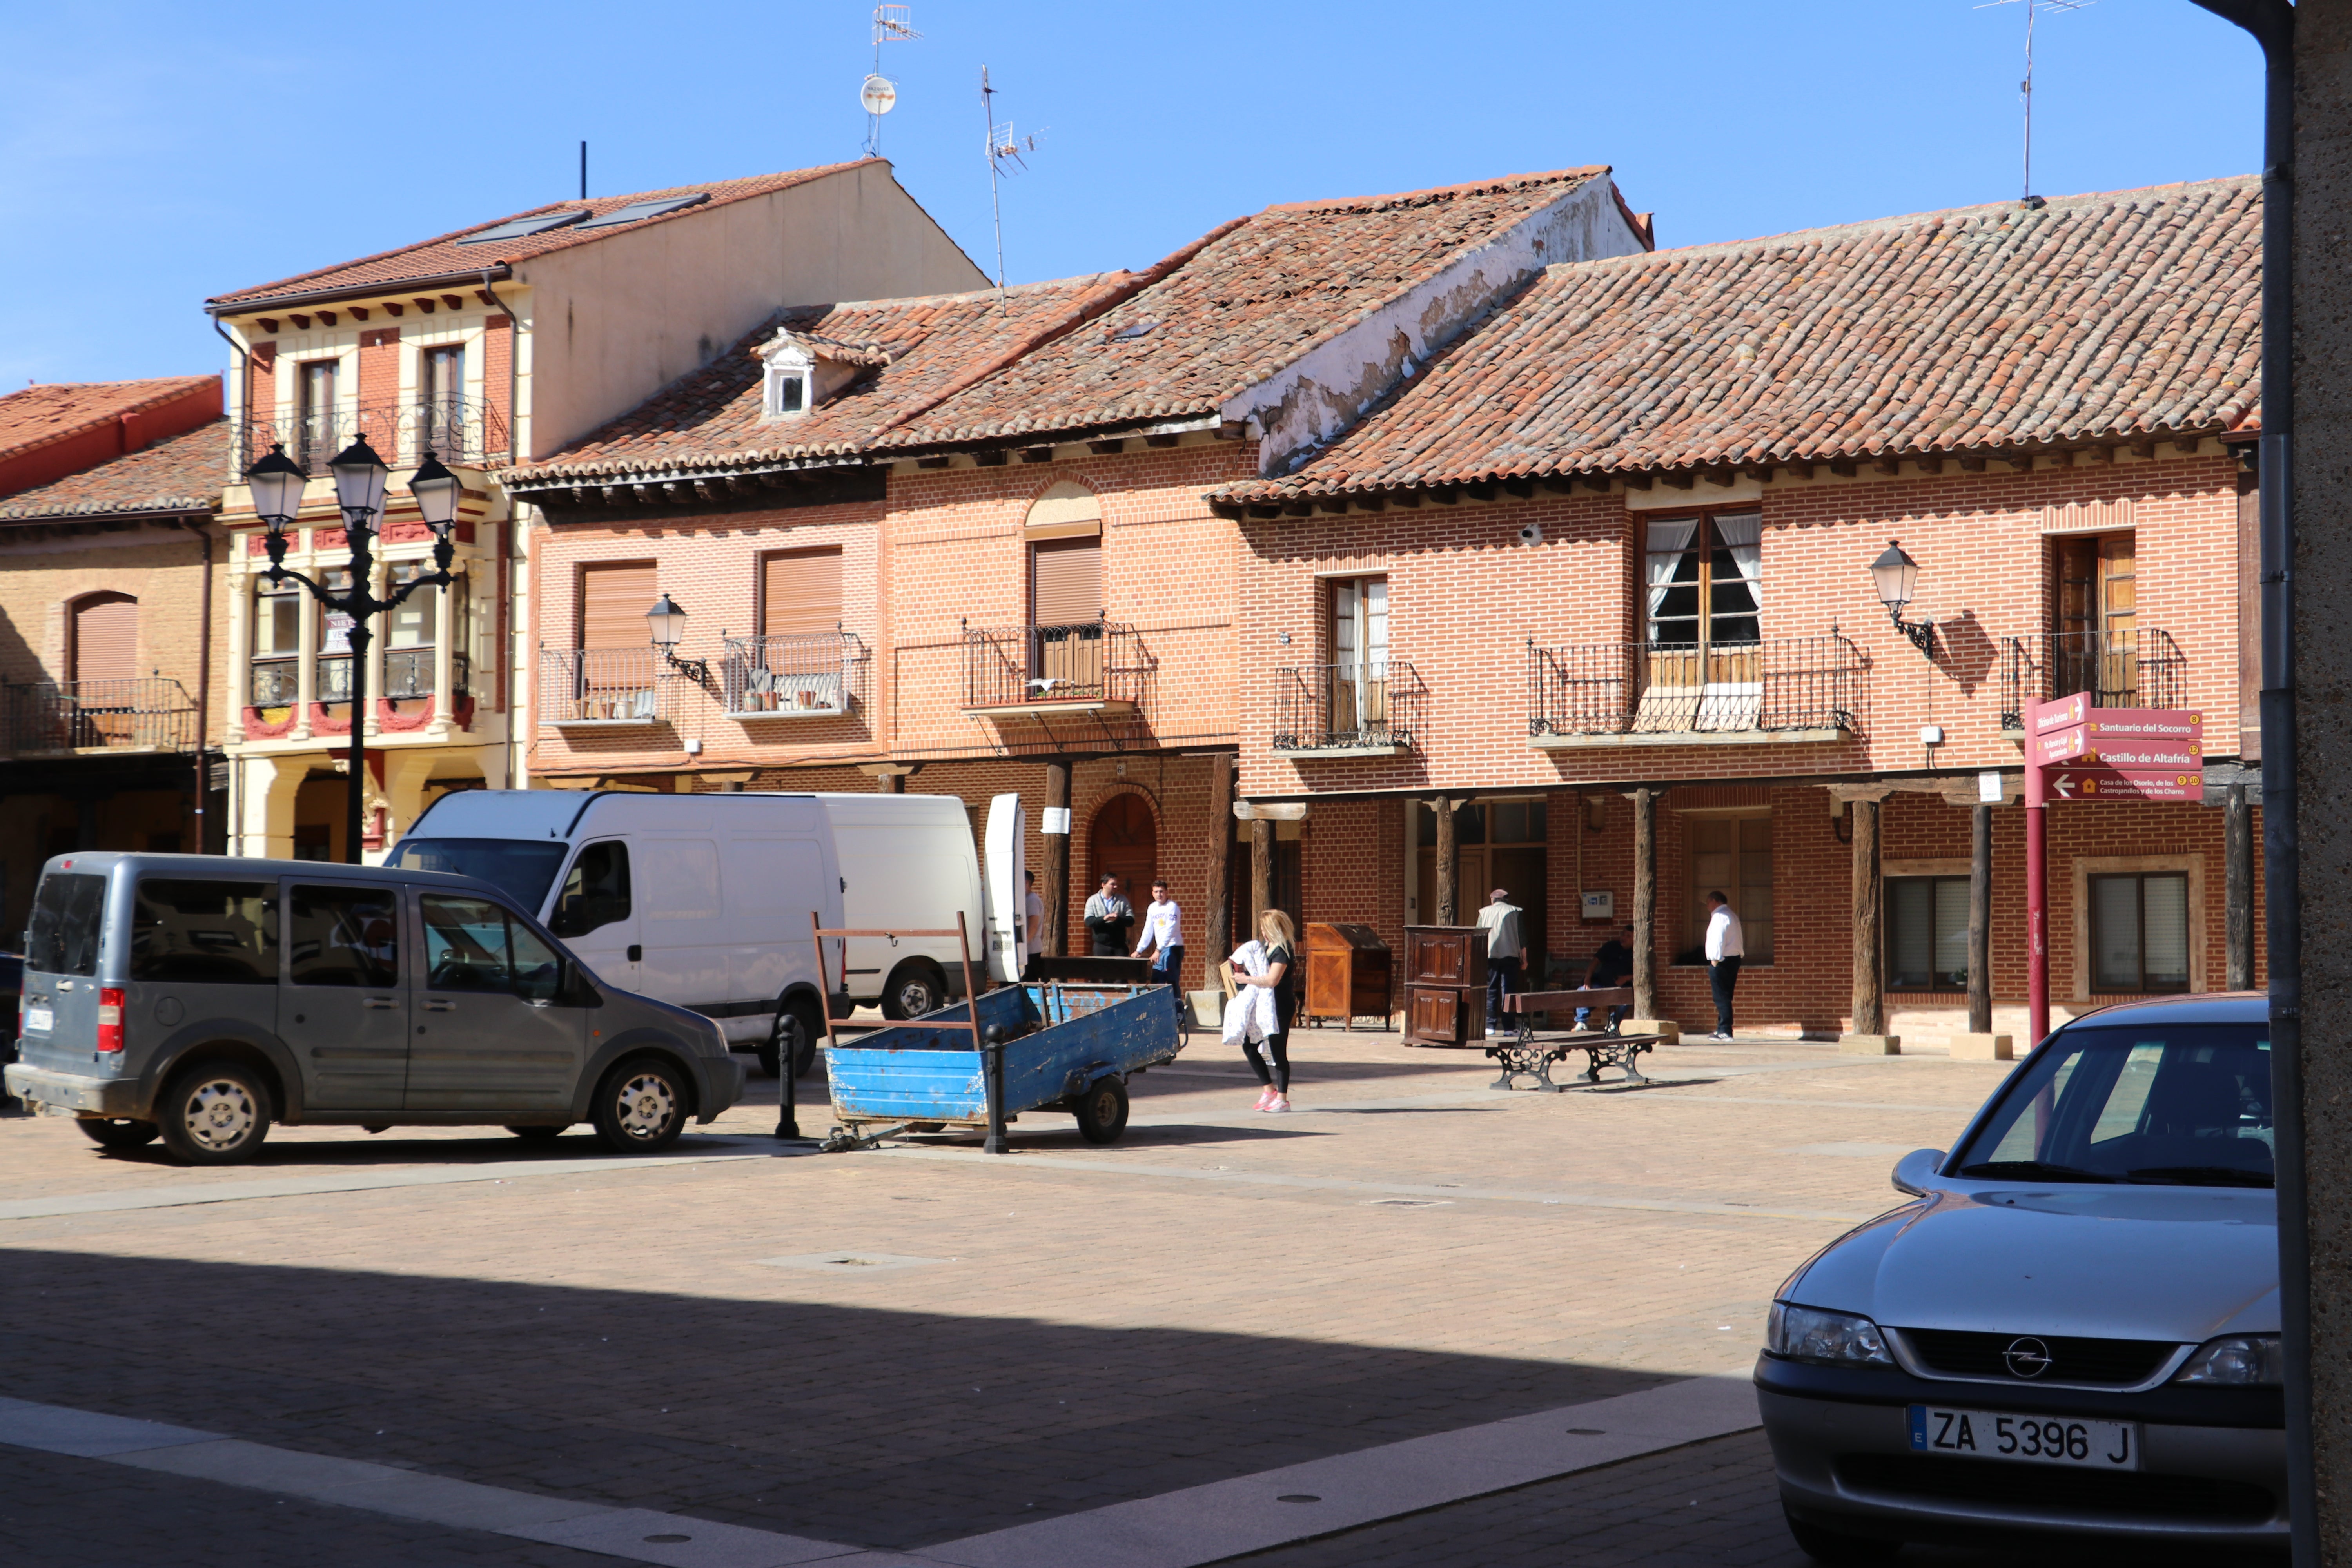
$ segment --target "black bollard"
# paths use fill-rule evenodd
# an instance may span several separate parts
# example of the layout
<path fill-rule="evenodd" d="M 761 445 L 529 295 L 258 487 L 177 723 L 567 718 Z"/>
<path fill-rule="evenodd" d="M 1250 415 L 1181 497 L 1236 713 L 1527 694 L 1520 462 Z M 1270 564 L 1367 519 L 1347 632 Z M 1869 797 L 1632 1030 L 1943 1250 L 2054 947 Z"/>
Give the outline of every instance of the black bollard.
<path fill-rule="evenodd" d="M 983 1148 L 986 1152 L 999 1154 L 1007 1153 L 1003 1101 L 1003 1060 L 1005 1032 L 1002 1025 L 990 1026 L 986 1031 L 983 1047 L 984 1090 L 987 1107 L 988 1128 Z"/>
<path fill-rule="evenodd" d="M 775 1138 L 797 1140 L 803 1136 L 797 1125 L 796 1110 L 796 1072 L 801 1047 L 799 1037 L 801 1027 L 796 1015 L 780 1011 L 774 1029 L 780 1035 L 778 1058 L 781 1079 L 779 1121 L 774 1134 Z"/>

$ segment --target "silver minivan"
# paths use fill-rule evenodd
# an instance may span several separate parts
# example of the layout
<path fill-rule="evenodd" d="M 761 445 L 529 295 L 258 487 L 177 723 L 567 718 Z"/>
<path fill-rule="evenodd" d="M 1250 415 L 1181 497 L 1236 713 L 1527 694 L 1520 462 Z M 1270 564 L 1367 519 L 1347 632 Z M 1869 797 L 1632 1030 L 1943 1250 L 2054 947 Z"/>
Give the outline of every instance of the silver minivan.
<path fill-rule="evenodd" d="M 223 1165 L 253 1158 L 272 1124 L 498 1125 L 539 1140 L 586 1121 L 614 1151 L 648 1153 L 674 1142 L 689 1117 L 707 1123 L 739 1100 L 746 1075 L 709 1018 L 605 984 L 495 888 L 469 878 L 408 869 L 181 855 L 89 852 L 58 857 L 45 865 L 27 931 L 17 1061 L 5 1068 L 5 1088 L 44 1113 L 74 1116 L 99 1144 L 128 1149 L 157 1139 L 182 1163 Z"/>

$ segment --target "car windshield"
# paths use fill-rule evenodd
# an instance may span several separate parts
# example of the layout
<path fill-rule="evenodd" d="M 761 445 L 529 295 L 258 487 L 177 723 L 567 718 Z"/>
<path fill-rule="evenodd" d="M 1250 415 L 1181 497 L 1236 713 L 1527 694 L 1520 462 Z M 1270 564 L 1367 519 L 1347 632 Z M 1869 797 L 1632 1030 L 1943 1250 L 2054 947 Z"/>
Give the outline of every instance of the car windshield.
<path fill-rule="evenodd" d="M 2134 1027 L 2124 1026 L 2070 1027 L 2055 1037 L 2007 1089 L 1983 1129 L 1962 1149 L 1954 1168 L 1963 1176 L 2053 1181 L 2269 1187 L 2273 1184 L 2273 1146 L 2269 1043 L 2264 1024 Z"/>
<path fill-rule="evenodd" d="M 507 893 L 521 908 L 535 914 L 541 908 L 550 887 L 570 847 L 566 842 L 468 838 L 408 838 L 401 842 L 388 863 L 400 868 L 466 875 L 485 881 Z"/>

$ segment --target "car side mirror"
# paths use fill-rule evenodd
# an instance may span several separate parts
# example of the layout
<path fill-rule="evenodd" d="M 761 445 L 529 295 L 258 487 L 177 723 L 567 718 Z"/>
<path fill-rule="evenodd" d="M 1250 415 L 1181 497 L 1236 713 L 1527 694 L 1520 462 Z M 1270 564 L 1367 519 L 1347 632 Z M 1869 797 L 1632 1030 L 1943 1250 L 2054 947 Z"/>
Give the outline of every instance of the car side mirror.
<path fill-rule="evenodd" d="M 1899 1159 L 1892 1173 L 1892 1184 L 1899 1191 L 1914 1196 L 1923 1196 L 1936 1189 L 1937 1170 L 1946 1157 L 1946 1151 L 1922 1148 L 1912 1152 Z"/>

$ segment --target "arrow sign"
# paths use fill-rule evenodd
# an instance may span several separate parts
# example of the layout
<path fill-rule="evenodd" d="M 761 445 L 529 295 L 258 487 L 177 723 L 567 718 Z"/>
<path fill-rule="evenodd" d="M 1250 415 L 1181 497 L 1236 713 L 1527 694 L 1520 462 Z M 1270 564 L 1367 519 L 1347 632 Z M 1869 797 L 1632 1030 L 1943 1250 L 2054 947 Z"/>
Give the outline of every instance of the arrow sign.
<path fill-rule="evenodd" d="M 2084 724 L 2091 710 L 2087 693 L 2077 694 L 2053 701 L 2033 703 L 2031 719 L 2033 731 L 2037 737 L 2057 729 Z"/>
<path fill-rule="evenodd" d="M 2032 742 L 2033 761 L 2044 765 L 2070 761 L 2081 757 L 2092 749 L 2087 727 L 2079 724 L 2053 732 L 2038 734 Z"/>
<path fill-rule="evenodd" d="M 2203 779 L 2201 769 L 2179 770 L 2101 768 L 2065 767 L 2049 769 L 2046 777 L 2047 788 L 2055 798 L 2087 801 L 2203 801 Z"/>
<path fill-rule="evenodd" d="M 2119 740 L 2201 740 L 2203 721 L 2201 711 L 2124 708 L 2091 710 L 2085 720 L 2085 727 L 2105 751 L 2105 743 Z"/>

